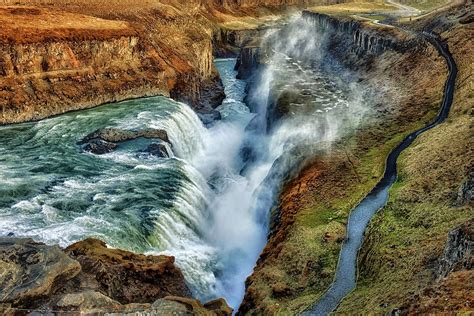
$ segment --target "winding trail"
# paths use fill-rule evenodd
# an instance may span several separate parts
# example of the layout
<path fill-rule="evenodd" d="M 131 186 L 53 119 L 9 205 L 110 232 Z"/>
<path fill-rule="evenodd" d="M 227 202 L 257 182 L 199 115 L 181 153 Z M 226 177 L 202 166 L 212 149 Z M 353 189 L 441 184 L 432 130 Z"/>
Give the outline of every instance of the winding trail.
<path fill-rule="evenodd" d="M 386 2 L 400 9 L 397 13 L 399 13 L 397 14 L 404 17 L 415 16 L 419 15 L 423 12 L 420 10 L 410 6 L 404 5 L 396 1 L 390 0 L 386 0 Z"/>
<path fill-rule="evenodd" d="M 380 209 L 386 205 L 389 195 L 389 190 L 397 179 L 397 160 L 402 151 L 409 147 L 419 135 L 441 123 L 447 118 L 453 101 L 457 71 L 457 66 L 446 45 L 441 42 L 435 35 L 428 33 L 423 33 L 424 38 L 437 48 L 440 54 L 446 59 L 449 70 L 449 76 L 445 84 L 443 100 L 440 111 L 436 119 L 428 125 L 410 134 L 396 147 L 392 150 L 387 159 L 385 172 L 382 178 L 365 198 L 352 211 L 349 217 L 346 238 L 343 243 L 340 254 L 334 282 L 328 290 L 312 308 L 305 313 L 305 315 L 327 315 L 336 309 L 340 303 L 356 286 L 357 259 L 358 253 L 363 241 L 364 233 L 371 219 L 376 213 Z"/>

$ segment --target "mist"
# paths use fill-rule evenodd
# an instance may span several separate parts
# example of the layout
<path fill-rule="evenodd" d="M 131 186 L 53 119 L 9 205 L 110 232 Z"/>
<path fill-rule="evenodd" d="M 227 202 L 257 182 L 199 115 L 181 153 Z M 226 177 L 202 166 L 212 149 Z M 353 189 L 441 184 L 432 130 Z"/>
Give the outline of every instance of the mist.
<path fill-rule="evenodd" d="M 245 290 L 244 280 L 251 274 L 259 255 L 266 244 L 269 224 L 269 210 L 277 201 L 278 193 L 283 182 L 308 159 L 324 151 L 331 150 L 333 144 L 359 126 L 370 109 L 363 102 L 357 87 L 348 85 L 343 87 L 335 80 L 322 71 L 323 65 L 326 61 L 326 38 L 300 16 L 295 16 L 281 31 L 268 31 L 262 43 L 263 64 L 251 82 L 247 102 L 253 113 L 245 112 L 236 117 L 229 116 L 209 129 L 209 137 L 202 155 L 194 164 L 206 178 L 210 178 L 214 193 L 208 208 L 209 212 L 208 225 L 203 238 L 216 250 L 217 255 L 215 271 L 215 295 L 224 297 L 233 308 L 237 309 L 243 298 Z M 272 119 L 272 113 L 280 101 L 280 97 L 289 91 L 303 97 L 290 104 L 288 113 L 276 120 Z M 230 100 L 226 100 L 228 106 L 234 102 L 241 106 L 243 101 L 231 93 Z M 220 111 L 229 110 L 225 102 Z"/>

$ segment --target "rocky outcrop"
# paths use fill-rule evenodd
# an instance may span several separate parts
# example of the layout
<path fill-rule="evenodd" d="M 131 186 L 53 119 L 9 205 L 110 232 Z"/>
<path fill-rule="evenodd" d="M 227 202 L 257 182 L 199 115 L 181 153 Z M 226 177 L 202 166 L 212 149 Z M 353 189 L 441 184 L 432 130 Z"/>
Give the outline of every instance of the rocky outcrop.
<path fill-rule="evenodd" d="M 245 47 L 256 38 L 260 38 L 266 31 L 267 29 L 263 27 L 254 28 L 250 29 L 230 29 L 223 27 L 215 31 L 213 37 L 213 41 L 214 55 L 218 57 L 236 57 L 240 55 L 241 49 Z"/>
<path fill-rule="evenodd" d="M 79 314 L 134 315 L 160 315 L 183 314 L 218 316 L 231 315 L 232 311 L 222 298 L 203 304 L 192 298 L 181 271 L 174 265 L 174 258 L 167 256 L 148 256 L 117 249 L 108 248 L 104 242 L 94 239 L 88 239 L 74 244 L 63 250 L 56 246 L 48 246 L 30 239 L 8 238 L 0 238 L 0 263 L 2 267 L 0 274 L 0 312 L 5 315 L 16 315 L 38 310 L 42 312 L 54 311 L 59 315 Z"/>
<path fill-rule="evenodd" d="M 168 136 L 167 132 L 165 130 L 157 129 L 130 130 L 114 128 L 104 128 L 95 131 L 87 135 L 81 142 L 84 143 L 90 141 L 94 139 L 100 139 L 104 141 L 117 143 L 118 142 L 133 140 L 141 137 L 148 138 L 155 138 L 163 140 L 165 142 L 170 142 Z"/>
<path fill-rule="evenodd" d="M 246 46 L 241 49 L 236 63 L 235 68 L 238 70 L 237 79 L 248 79 L 254 74 L 258 67 L 259 63 L 259 59 L 260 55 L 259 54 L 260 48 L 257 46 Z"/>
<path fill-rule="evenodd" d="M 2 268 L 0 272 L 0 302 L 4 304 L 10 304 L 14 306 L 22 306 L 31 302 L 44 300 L 52 295 L 67 282 L 79 274 L 81 270 L 80 264 L 66 255 L 58 246 L 49 246 L 39 243 L 37 243 L 30 239 L 4 238 L 0 238 L 0 265 Z"/>
<path fill-rule="evenodd" d="M 474 266 L 474 257 L 473 253 L 474 249 L 474 220 L 472 220 L 450 231 L 448 235 L 448 239 L 446 245 L 443 256 L 440 259 L 439 266 L 437 274 L 439 278 L 445 277 L 450 273 L 461 270 L 471 270 Z"/>
<path fill-rule="evenodd" d="M 403 52 L 409 49 L 420 45 L 424 46 L 422 41 L 410 37 L 396 29 L 382 26 L 377 28 L 373 25 L 369 25 L 368 22 L 360 21 L 349 18 L 336 17 L 324 14 L 307 11 L 303 11 L 302 17 L 313 25 L 319 30 L 323 31 L 330 36 L 335 35 L 339 37 L 343 36 L 348 44 L 352 46 L 351 50 L 361 54 L 379 54 L 387 50 L 394 50 L 399 52 Z"/>
<path fill-rule="evenodd" d="M 123 304 L 152 302 L 159 298 L 171 295 L 182 296 L 190 296 L 190 292 L 184 282 L 184 278 L 181 272 L 174 264 L 174 257 L 162 256 L 148 256 L 137 254 L 122 250 L 107 248 L 104 242 L 94 239 L 88 239 L 71 245 L 64 251 L 81 264 L 82 270 L 75 281 L 79 281 L 79 286 L 83 288 L 94 289 Z"/>
<path fill-rule="evenodd" d="M 109 153 L 116 149 L 118 147 L 118 143 L 134 140 L 139 138 L 156 139 L 161 140 L 163 143 L 157 144 L 150 144 L 145 151 L 155 156 L 162 157 L 167 157 L 171 156 L 166 147 L 165 143 L 171 145 L 167 132 L 165 130 L 157 129 L 130 130 L 126 130 L 115 128 L 103 128 L 93 132 L 84 137 L 78 144 L 83 146 L 83 150 L 99 155 Z"/>
<path fill-rule="evenodd" d="M 457 197 L 456 201 L 456 205 L 460 205 L 459 206 L 467 204 L 472 203 L 472 202 L 474 198 L 474 173 L 471 173 L 464 179 L 459 188 Z"/>

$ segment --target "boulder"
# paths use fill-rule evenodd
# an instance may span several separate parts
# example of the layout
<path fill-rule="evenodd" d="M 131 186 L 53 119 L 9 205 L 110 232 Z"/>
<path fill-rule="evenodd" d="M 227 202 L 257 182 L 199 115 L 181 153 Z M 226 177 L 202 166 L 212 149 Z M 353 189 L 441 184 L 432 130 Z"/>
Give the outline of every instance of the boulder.
<path fill-rule="evenodd" d="M 474 244 L 474 220 L 471 220 L 451 230 L 448 234 L 448 238 L 443 256 L 439 259 L 438 274 L 439 279 L 445 277 L 450 273 L 454 271 L 467 270 L 471 270 L 474 265 L 474 258 L 473 254 Z"/>
<path fill-rule="evenodd" d="M 9 238 L 0 238 L 0 275 L 0 303 L 10 303 L 16 306 L 31 305 L 32 302 L 39 301 L 52 295 L 66 282 L 80 273 L 81 269 L 79 262 L 70 258 L 57 246 L 48 246 L 42 243 L 35 242 L 31 239 Z"/>
<path fill-rule="evenodd" d="M 169 143 L 168 133 L 164 130 L 158 129 L 128 130 L 116 128 L 105 128 L 99 129 L 91 133 L 84 137 L 81 143 L 86 143 L 94 139 L 100 139 L 105 141 L 114 143 L 137 139 L 137 138 L 141 137 L 148 138 L 157 138 Z"/>
<path fill-rule="evenodd" d="M 92 140 L 86 144 L 83 149 L 88 152 L 95 154 L 100 155 L 112 152 L 117 146 L 117 144 L 109 142 L 99 139 L 94 139 Z"/>
<path fill-rule="evenodd" d="M 170 153 L 169 153 L 167 148 L 164 144 L 160 143 L 151 143 L 144 152 L 149 154 L 153 156 L 164 158 L 168 158 L 170 157 Z"/>
<path fill-rule="evenodd" d="M 136 138 L 158 139 L 164 142 L 170 143 L 168 135 L 166 131 L 161 129 L 126 130 L 117 128 L 103 128 L 93 132 L 84 137 L 78 144 L 83 146 L 83 150 L 99 155 L 111 152 L 118 147 L 118 143 L 138 139 Z"/>
<path fill-rule="evenodd" d="M 166 296 L 179 296 L 188 297 L 192 295 L 186 284 L 181 270 L 174 265 L 174 257 L 166 256 L 148 256 L 117 249 L 107 248 L 106 244 L 102 241 L 91 238 L 71 245 L 65 251 L 82 265 L 82 271 L 78 276 L 79 288 L 86 288 L 95 290 L 123 304 L 136 303 L 150 303 Z"/>

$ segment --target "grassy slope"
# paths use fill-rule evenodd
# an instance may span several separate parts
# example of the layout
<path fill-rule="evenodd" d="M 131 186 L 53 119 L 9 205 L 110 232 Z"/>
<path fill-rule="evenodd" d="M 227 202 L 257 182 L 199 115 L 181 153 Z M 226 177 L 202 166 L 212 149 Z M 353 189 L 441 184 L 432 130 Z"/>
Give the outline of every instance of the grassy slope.
<path fill-rule="evenodd" d="M 282 215 L 282 226 L 275 236 L 271 238 L 252 276 L 248 280 L 248 291 L 244 305 L 253 307 L 249 312 L 268 314 L 296 314 L 308 308 L 327 288 L 332 282 L 342 239 L 344 238 L 346 219 L 351 209 L 369 192 L 383 172 L 385 160 L 389 152 L 406 134 L 419 128 L 435 117 L 439 108 L 446 71 L 446 67 L 443 60 L 433 52 L 421 52 L 405 55 L 388 53 L 369 64 L 369 70 L 360 85 L 378 92 L 381 101 L 375 107 L 370 119 L 355 135 L 336 144 L 331 151 L 319 157 L 294 180 L 285 187 L 281 195 L 279 207 Z M 382 92 L 382 87 L 391 87 L 388 91 Z"/>
<path fill-rule="evenodd" d="M 368 237 L 360 254 L 360 275 L 357 289 L 343 302 L 338 311 L 342 313 L 351 311 L 385 313 L 402 306 L 410 300 L 418 303 L 415 309 L 424 312 L 465 311 L 474 309 L 474 302 L 468 280 L 473 278 L 473 270 L 462 272 L 462 277 L 454 275 L 448 278 L 441 287 L 446 290 L 438 293 L 434 303 L 426 298 L 432 290 L 426 290 L 438 285 L 435 281 L 436 260 L 440 257 L 445 246 L 448 231 L 462 223 L 474 218 L 472 204 L 459 205 L 456 201 L 461 184 L 474 170 L 474 123 L 472 109 L 474 98 L 472 87 L 473 64 L 466 57 L 473 53 L 472 35 L 474 30 L 472 26 L 463 25 L 443 34 L 448 41 L 459 68 L 459 73 L 454 104 L 449 118 L 446 122 L 421 136 L 416 141 L 400 158 L 400 175 L 396 184 L 391 191 L 390 202 L 374 218 L 367 233 Z"/>

